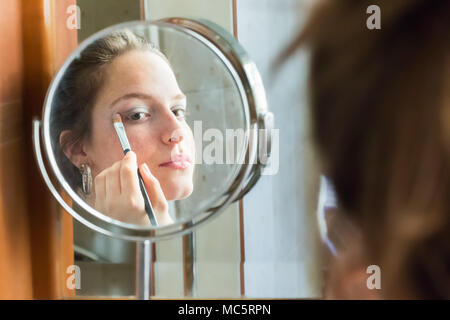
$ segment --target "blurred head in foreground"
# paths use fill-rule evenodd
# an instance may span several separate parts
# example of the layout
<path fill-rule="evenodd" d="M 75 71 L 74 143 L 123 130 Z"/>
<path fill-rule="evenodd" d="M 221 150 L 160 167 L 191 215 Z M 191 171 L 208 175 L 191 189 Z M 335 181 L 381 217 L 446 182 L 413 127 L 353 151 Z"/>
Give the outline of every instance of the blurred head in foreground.
<path fill-rule="evenodd" d="M 316 147 L 321 159 L 323 173 L 333 182 L 336 191 L 339 211 L 360 229 L 362 239 L 351 253 L 344 253 L 334 264 L 334 276 L 330 277 L 336 286 L 345 286 L 345 273 L 353 270 L 351 264 L 359 260 L 365 277 L 356 276 L 364 287 L 368 276 L 365 267 L 374 264 L 380 266 L 382 287 L 377 294 L 379 298 L 450 299 L 450 66 L 448 33 L 450 29 L 450 0 L 401 0 L 367 1 L 340 0 L 318 2 L 303 30 L 281 56 L 281 62 L 302 46 L 308 47 L 311 57 L 309 85 L 312 127 Z M 381 11 L 381 29 L 369 30 L 365 24 L 370 15 L 366 13 L 367 7 L 377 4 Z M 339 296 L 340 289 L 336 288 L 334 298 L 365 298 L 354 291 L 353 295 Z"/>

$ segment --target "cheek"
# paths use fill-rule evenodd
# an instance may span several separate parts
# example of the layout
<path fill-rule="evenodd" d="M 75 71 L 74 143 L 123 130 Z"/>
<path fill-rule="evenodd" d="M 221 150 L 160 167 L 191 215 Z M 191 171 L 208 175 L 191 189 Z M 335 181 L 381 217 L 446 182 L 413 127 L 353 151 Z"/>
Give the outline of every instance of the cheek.
<path fill-rule="evenodd" d="M 158 139 L 156 135 L 150 130 L 142 128 L 144 127 L 139 128 L 127 128 L 127 134 L 131 148 L 137 154 L 138 163 L 146 161 L 150 165 L 154 163 L 159 159 L 157 155 L 158 151 Z"/>
<path fill-rule="evenodd" d="M 123 156 L 123 152 L 118 138 L 113 128 L 109 128 L 102 126 L 98 126 L 95 128 L 93 128 L 92 135 L 92 144 L 89 150 L 88 155 L 93 164 L 94 167 L 97 174 L 114 164 L 114 162 L 119 161 Z"/>

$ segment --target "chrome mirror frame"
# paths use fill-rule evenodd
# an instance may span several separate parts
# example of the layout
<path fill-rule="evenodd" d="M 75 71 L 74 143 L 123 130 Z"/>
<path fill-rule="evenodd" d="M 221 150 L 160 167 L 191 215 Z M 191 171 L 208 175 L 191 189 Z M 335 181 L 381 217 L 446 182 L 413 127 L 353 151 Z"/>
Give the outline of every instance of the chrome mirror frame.
<path fill-rule="evenodd" d="M 268 110 L 264 87 L 259 73 L 256 66 L 236 39 L 218 25 L 203 19 L 196 20 L 184 18 L 169 18 L 155 21 L 135 21 L 118 24 L 98 32 L 81 43 L 65 62 L 54 78 L 48 90 L 44 103 L 42 121 L 35 119 L 33 123 L 33 143 L 36 160 L 44 180 L 53 195 L 65 210 L 81 223 L 95 231 L 115 238 L 132 241 L 138 241 L 167 239 L 190 232 L 199 225 L 216 217 L 230 204 L 242 198 L 258 180 L 265 165 L 259 162 L 258 155 L 261 147 L 266 146 L 267 153 L 265 157 L 270 157 L 270 135 L 266 134 L 260 140 L 258 131 L 265 128 L 267 133 L 273 129 L 273 115 Z M 245 162 L 235 176 L 232 183 L 220 198 L 218 204 L 205 209 L 191 218 L 187 218 L 170 225 L 155 228 L 138 226 L 113 219 L 99 212 L 85 203 L 66 181 L 59 169 L 52 148 L 50 134 L 50 118 L 54 94 L 60 81 L 69 65 L 91 42 L 104 36 L 115 30 L 143 25 L 173 28 L 196 39 L 213 51 L 222 61 L 232 76 L 238 88 L 245 107 L 246 136 L 245 147 Z M 43 153 L 57 183 L 84 212 L 77 212 L 63 199 L 48 173 L 44 160 Z"/>

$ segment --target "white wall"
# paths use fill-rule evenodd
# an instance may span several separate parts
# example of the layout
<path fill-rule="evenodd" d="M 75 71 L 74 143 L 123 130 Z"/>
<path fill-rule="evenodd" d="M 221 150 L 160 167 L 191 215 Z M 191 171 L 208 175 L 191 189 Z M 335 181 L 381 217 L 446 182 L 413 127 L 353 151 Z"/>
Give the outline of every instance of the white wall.
<path fill-rule="evenodd" d="M 245 267 L 245 289 L 247 297 L 284 297 L 288 298 L 309 297 L 320 297 L 322 282 L 319 246 L 315 215 L 316 197 L 315 191 L 318 180 L 308 132 L 306 89 L 306 58 L 304 54 L 297 55 L 285 65 L 276 79 L 269 69 L 278 53 L 286 46 L 296 33 L 307 11 L 306 0 L 242 0 L 237 2 L 237 23 L 238 39 L 255 62 L 262 75 L 270 110 L 275 114 L 275 127 L 280 129 L 279 134 L 280 168 L 276 175 L 262 177 L 255 187 L 244 199 Z"/>

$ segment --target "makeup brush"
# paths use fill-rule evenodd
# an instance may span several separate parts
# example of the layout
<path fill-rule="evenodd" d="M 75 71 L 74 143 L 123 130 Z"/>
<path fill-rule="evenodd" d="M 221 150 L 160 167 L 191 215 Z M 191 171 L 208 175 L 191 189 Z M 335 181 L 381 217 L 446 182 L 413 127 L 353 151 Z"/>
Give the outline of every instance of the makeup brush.
<path fill-rule="evenodd" d="M 120 114 L 115 114 L 113 118 L 113 124 L 120 141 L 125 156 L 131 149 L 129 142 L 126 135 L 125 128 L 122 121 Z M 137 173 L 138 175 L 140 188 L 144 199 L 145 206 L 145 210 L 149 217 L 152 226 L 158 226 L 155 216 L 154 211 L 152 206 L 141 175 L 138 168 Z"/>

